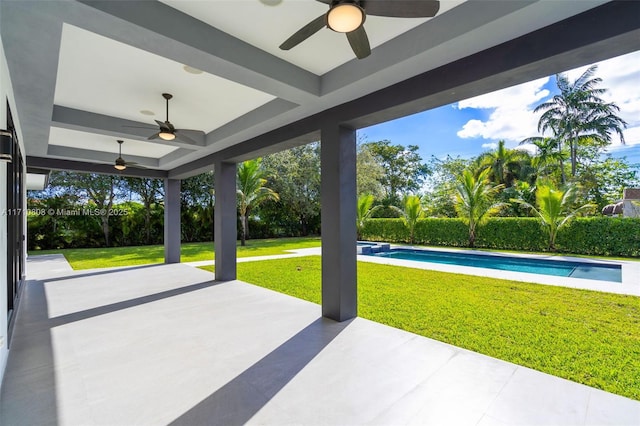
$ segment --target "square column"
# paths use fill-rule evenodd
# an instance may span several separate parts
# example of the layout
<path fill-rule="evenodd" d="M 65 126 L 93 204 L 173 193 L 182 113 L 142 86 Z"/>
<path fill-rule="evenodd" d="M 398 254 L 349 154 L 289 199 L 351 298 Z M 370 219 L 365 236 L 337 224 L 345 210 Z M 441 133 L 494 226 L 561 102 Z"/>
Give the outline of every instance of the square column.
<path fill-rule="evenodd" d="M 221 281 L 228 281 L 235 280 L 237 276 L 236 269 L 237 211 L 236 182 L 236 163 L 216 162 L 214 166 L 215 180 L 214 234 L 215 260 L 215 279 Z"/>
<path fill-rule="evenodd" d="M 356 133 L 354 129 L 333 124 L 322 127 L 321 132 L 321 202 L 322 264 L 322 316 L 338 321 L 344 321 L 357 316 L 357 267 L 356 246 L 357 242 L 356 221 Z"/>
<path fill-rule="evenodd" d="M 181 181 L 174 179 L 164 179 L 164 253 L 165 263 L 180 263 L 181 249 Z"/>

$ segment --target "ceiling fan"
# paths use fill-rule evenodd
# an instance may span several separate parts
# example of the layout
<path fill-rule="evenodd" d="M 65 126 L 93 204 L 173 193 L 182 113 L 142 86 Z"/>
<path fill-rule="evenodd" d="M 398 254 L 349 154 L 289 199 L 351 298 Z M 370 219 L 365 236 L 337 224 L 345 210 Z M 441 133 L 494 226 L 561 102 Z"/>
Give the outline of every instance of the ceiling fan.
<path fill-rule="evenodd" d="M 115 160 L 114 167 L 115 169 L 121 171 L 125 170 L 128 166 L 139 168 L 143 168 L 140 166 L 138 166 L 138 163 L 132 162 L 126 162 L 122 157 L 122 144 L 125 142 L 122 140 L 117 140 L 117 141 L 119 145 L 119 155 L 117 159 Z"/>
<path fill-rule="evenodd" d="M 199 143 L 183 133 L 189 131 L 200 132 L 196 130 L 180 129 L 176 129 L 173 124 L 169 120 L 169 101 L 174 96 L 168 93 L 163 93 L 162 96 L 166 101 L 166 120 L 163 122 L 158 120 L 154 120 L 158 125 L 159 127 L 157 132 L 147 138 L 148 140 L 161 139 L 167 141 L 171 141 L 175 139 L 192 144 L 197 144 Z M 137 126 L 124 126 L 129 127 L 141 128 Z M 143 128 L 152 129 L 148 127 L 144 127 Z"/>
<path fill-rule="evenodd" d="M 336 32 L 345 33 L 353 51 L 358 59 L 362 59 L 370 55 L 371 51 L 369 41 L 363 25 L 367 15 L 388 17 L 411 18 L 434 17 L 440 8 L 439 1 L 434 0 L 315 0 L 329 5 L 329 11 L 307 24 L 280 45 L 280 49 L 288 50 L 296 46 L 326 26 Z"/>

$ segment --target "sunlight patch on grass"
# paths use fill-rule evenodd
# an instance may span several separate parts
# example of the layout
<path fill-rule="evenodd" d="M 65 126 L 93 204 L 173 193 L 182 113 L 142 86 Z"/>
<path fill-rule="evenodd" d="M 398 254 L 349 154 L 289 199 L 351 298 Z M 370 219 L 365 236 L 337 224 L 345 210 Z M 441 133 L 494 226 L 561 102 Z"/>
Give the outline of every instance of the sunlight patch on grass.
<path fill-rule="evenodd" d="M 640 297 L 629 296 L 479 277 L 358 262 L 358 314 L 362 317 L 594 387 L 640 400 Z M 242 263 L 238 263 L 238 279 L 316 303 L 321 301 L 321 258 L 317 256 Z"/>

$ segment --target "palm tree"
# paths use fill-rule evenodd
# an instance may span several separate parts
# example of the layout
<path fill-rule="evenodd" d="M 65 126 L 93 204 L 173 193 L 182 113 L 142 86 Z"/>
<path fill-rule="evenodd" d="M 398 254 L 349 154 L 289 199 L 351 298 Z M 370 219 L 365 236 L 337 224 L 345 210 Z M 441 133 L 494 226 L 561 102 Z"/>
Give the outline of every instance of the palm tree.
<path fill-rule="evenodd" d="M 458 179 L 455 189 L 455 208 L 458 214 L 469 226 L 469 247 L 474 247 L 475 243 L 477 226 L 487 220 L 489 216 L 498 212 L 505 204 L 498 202 L 492 200 L 505 185 L 499 184 L 497 185 L 490 183 L 489 176 L 492 169 L 485 169 L 478 174 L 477 178 L 471 170 L 466 169 Z"/>
<path fill-rule="evenodd" d="M 265 171 L 261 168 L 261 158 L 256 159 L 243 162 L 238 168 L 237 173 L 237 190 L 240 218 L 242 228 L 241 239 L 241 245 L 245 246 L 248 233 L 248 217 L 251 210 L 263 202 L 270 199 L 277 201 L 280 197 L 273 190 L 264 186 L 267 183 Z"/>
<path fill-rule="evenodd" d="M 524 200 L 518 199 L 513 199 L 510 201 L 518 203 L 532 210 L 539 219 L 543 228 L 547 233 L 549 237 L 549 250 L 556 251 L 555 242 L 558 231 L 563 227 L 580 212 L 593 207 L 590 203 L 569 211 L 577 197 L 577 187 L 574 185 L 570 185 L 563 189 L 556 189 L 550 182 L 543 182 L 538 185 L 536 193 L 536 200 L 537 208 Z"/>
<path fill-rule="evenodd" d="M 482 154 L 477 158 L 476 163 L 479 171 L 490 169 L 490 177 L 492 181 L 498 184 L 502 184 L 508 187 L 512 186 L 515 180 L 524 178 L 523 173 L 527 169 L 526 165 L 530 164 L 530 157 L 527 152 L 520 150 L 506 148 L 504 140 L 499 140 L 497 149 Z"/>
<path fill-rule="evenodd" d="M 602 80 L 593 76 L 598 66 L 594 65 L 589 68 L 574 82 L 570 82 L 567 76 L 562 74 L 556 74 L 557 85 L 561 92 L 550 100 L 535 107 L 534 112 L 544 111 L 538 122 L 538 130 L 542 133 L 549 130 L 553 132 L 554 137 L 561 139 L 569 146 L 571 165 L 571 173 L 574 177 L 576 172 L 578 145 L 587 138 L 591 138 L 604 146 L 611 142 L 611 132 L 619 134 L 622 143 L 624 143 L 624 137 L 622 129 L 626 127 L 626 122 L 615 114 L 620 110 L 615 103 L 607 103 L 599 96 L 605 93 L 606 89 L 596 87 Z"/>
<path fill-rule="evenodd" d="M 362 235 L 362 230 L 366 221 L 378 210 L 383 206 L 372 206 L 375 200 L 374 196 L 369 194 L 365 194 L 360 196 L 357 201 L 357 219 L 356 223 L 357 227 L 357 236 L 359 240 Z"/>
<path fill-rule="evenodd" d="M 558 164 L 562 176 L 560 181 L 564 182 L 564 161 L 566 156 L 562 149 L 561 141 L 555 138 L 549 137 L 541 137 L 540 136 L 527 138 L 520 142 L 520 145 L 527 144 L 531 144 L 535 146 L 537 151 L 535 156 L 533 156 L 531 163 L 538 176 L 545 174 L 546 176 L 553 165 Z"/>
<path fill-rule="evenodd" d="M 406 196 L 403 201 L 403 209 L 400 209 L 394 206 L 390 206 L 392 210 L 398 212 L 405 226 L 408 228 L 410 236 L 410 243 L 413 244 L 415 240 L 415 227 L 419 219 L 423 218 L 425 215 L 425 211 L 422 205 L 420 197 L 413 195 L 409 196 Z"/>

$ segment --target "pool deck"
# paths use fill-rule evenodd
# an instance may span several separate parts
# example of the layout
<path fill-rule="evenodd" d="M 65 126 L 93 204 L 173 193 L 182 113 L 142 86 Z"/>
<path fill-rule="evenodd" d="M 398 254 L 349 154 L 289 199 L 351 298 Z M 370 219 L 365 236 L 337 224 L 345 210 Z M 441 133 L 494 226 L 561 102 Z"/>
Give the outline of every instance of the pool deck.
<path fill-rule="evenodd" d="M 183 264 L 72 271 L 61 255 L 42 258 L 29 257 L 27 264 L 28 281 L 23 290 L 0 398 L 0 424 L 4 426 L 35 425 L 230 425 L 249 424 L 272 425 L 458 425 L 481 426 L 531 425 L 638 425 L 640 402 L 360 318 L 340 323 L 321 318 L 321 306 L 239 281 L 215 282 L 212 274 Z"/>

